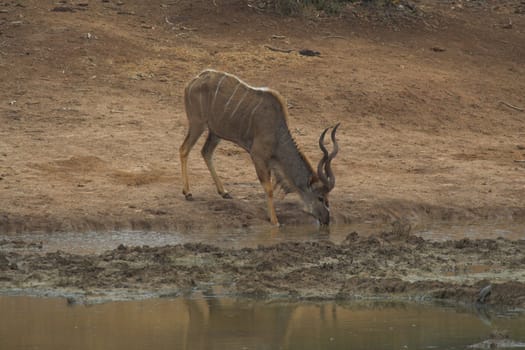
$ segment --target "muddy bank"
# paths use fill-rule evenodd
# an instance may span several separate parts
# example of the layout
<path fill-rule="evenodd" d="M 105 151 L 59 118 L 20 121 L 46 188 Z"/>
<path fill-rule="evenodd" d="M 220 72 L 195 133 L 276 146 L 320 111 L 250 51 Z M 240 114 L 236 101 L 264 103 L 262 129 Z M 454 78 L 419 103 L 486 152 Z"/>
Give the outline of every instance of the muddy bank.
<path fill-rule="evenodd" d="M 72 254 L 61 251 L 43 254 L 41 245 L 17 240 L 0 242 L 0 290 L 12 293 L 74 295 L 78 300 L 137 298 L 145 295 L 154 296 L 220 292 L 227 295 L 267 298 L 313 299 L 348 299 L 378 297 L 395 298 L 439 299 L 469 303 L 479 302 L 480 290 L 489 285 L 492 289 L 482 297 L 482 304 L 525 307 L 525 240 L 492 239 L 433 242 L 412 235 L 396 232 L 363 237 L 351 232 L 340 245 L 329 241 L 286 242 L 254 248 L 231 249 L 200 243 L 191 243 L 158 247 L 121 245 L 116 249 L 97 254 Z"/>
<path fill-rule="evenodd" d="M 74 213 L 57 211 L 52 214 L 34 212 L 26 215 L 18 213 L 0 212 L 0 234 L 29 233 L 135 231 L 179 231 L 215 229 L 235 229 L 258 226 L 271 227 L 267 218 L 265 199 L 261 191 L 259 198 L 226 200 L 222 199 L 203 198 L 191 203 L 181 203 L 179 207 L 168 207 L 157 203 L 132 205 L 116 214 L 112 212 L 111 203 L 99 203 L 94 207 L 97 213 Z M 398 220 L 410 220 L 413 225 L 420 226 L 436 222 L 444 222 L 461 225 L 471 222 L 504 222 L 510 225 L 525 224 L 525 208 L 509 206 L 461 207 L 453 205 L 438 206 L 425 203 L 402 200 L 379 199 L 375 204 L 367 200 L 358 202 L 333 194 L 331 222 L 336 225 L 359 224 L 370 222 L 387 225 Z M 309 225 L 314 228 L 316 223 L 313 217 L 301 210 L 303 206 L 298 198 L 293 197 L 280 201 L 275 206 L 282 224 L 287 226 Z M 253 182 L 254 187 L 259 184 Z"/>

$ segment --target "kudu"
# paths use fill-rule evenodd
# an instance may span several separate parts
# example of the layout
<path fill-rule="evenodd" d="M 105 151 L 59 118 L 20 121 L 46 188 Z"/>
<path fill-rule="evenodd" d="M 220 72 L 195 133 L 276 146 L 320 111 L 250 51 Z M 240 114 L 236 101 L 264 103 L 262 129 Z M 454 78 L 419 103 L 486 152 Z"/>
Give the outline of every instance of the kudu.
<path fill-rule="evenodd" d="M 189 123 L 189 129 L 180 149 L 180 154 L 183 183 L 183 193 L 187 200 L 191 200 L 187 171 L 187 162 L 190 151 L 206 128 L 209 132 L 201 153 L 215 183 L 218 193 L 224 198 L 231 198 L 217 175 L 212 158 L 213 152 L 221 139 L 229 140 L 243 148 L 250 154 L 258 177 L 266 193 L 269 217 L 272 224 L 278 225 L 273 199 L 272 173 L 277 183 L 286 193 L 295 192 L 299 194 L 305 204 L 306 210 L 324 225 L 329 224 L 330 216 L 328 195 L 335 185 L 335 178 L 330 163 L 339 151 L 335 136 L 339 123 L 334 127 L 331 134 L 334 149 L 329 154 L 324 145 L 324 136 L 330 128 L 325 129 L 320 136 L 319 143 L 323 156 L 318 165 L 316 174 L 307 158 L 299 149 L 291 135 L 287 123 L 287 111 L 284 100 L 276 91 L 266 88 L 258 88 L 252 87 L 233 75 L 213 70 L 205 70 L 186 85 L 184 99 L 186 112 Z"/>

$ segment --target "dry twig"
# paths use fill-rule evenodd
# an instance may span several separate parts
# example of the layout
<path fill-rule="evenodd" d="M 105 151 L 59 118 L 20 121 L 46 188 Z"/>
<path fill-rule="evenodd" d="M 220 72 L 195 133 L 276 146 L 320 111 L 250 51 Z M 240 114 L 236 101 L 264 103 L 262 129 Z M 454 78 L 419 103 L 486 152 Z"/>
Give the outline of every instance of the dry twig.
<path fill-rule="evenodd" d="M 323 39 L 339 39 L 346 40 L 346 38 L 342 36 L 334 35 L 331 35 L 323 37 Z"/>
<path fill-rule="evenodd" d="M 295 50 L 293 49 L 287 49 L 279 48 L 268 45 L 265 45 L 263 46 L 272 51 L 287 53 L 289 53 Z"/>
<path fill-rule="evenodd" d="M 520 107 L 515 106 L 504 101 L 500 101 L 500 104 L 502 104 L 510 108 L 518 111 L 523 112 L 525 111 L 525 109 L 524 109 Z"/>

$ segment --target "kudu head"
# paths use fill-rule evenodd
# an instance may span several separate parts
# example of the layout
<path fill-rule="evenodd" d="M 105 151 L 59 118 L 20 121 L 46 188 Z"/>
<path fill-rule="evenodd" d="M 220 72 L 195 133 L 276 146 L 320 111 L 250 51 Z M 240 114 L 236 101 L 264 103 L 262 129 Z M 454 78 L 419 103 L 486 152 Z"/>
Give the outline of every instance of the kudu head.
<path fill-rule="evenodd" d="M 330 213 L 328 197 L 329 192 L 335 187 L 335 177 L 331 167 L 331 162 L 338 152 L 338 145 L 335 136 L 340 123 L 339 123 L 332 128 L 331 137 L 333 145 L 333 149 L 331 153 L 329 153 L 324 145 L 324 139 L 326 134 L 330 127 L 323 131 L 319 139 L 319 146 L 323 153 L 323 157 L 319 162 L 317 169 L 317 178 L 314 177 L 311 181 L 307 192 L 303 194 L 303 199 L 306 206 L 306 210 L 313 216 L 323 225 L 328 225 L 330 221 Z"/>

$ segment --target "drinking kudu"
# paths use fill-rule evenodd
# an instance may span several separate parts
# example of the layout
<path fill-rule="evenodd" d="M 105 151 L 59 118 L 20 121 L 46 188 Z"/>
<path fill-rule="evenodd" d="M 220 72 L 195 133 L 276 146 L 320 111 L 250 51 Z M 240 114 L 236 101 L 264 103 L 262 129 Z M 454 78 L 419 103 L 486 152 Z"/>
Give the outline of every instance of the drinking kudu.
<path fill-rule="evenodd" d="M 286 193 L 297 192 L 304 202 L 306 211 L 319 220 L 324 226 L 330 222 L 328 195 L 335 185 L 335 177 L 331 167 L 331 162 L 338 152 L 338 146 L 335 136 L 339 123 L 331 130 L 331 138 L 334 148 L 330 154 L 324 146 L 324 136 L 330 128 L 324 130 L 319 139 L 319 145 L 323 155 L 315 171 L 306 157 L 300 150 L 291 135 L 288 127 L 286 105 L 279 93 L 268 88 L 254 88 L 233 75 L 213 70 L 205 70 L 188 83 L 185 89 L 184 101 L 189 125 L 189 129 L 180 150 L 183 185 L 183 193 L 188 201 L 192 199 L 188 181 L 187 164 L 189 152 L 206 128 L 209 132 L 202 150 L 202 155 L 214 181 L 218 192 L 224 198 L 231 198 L 217 175 L 212 158 L 213 152 L 221 139 L 229 140 L 243 148 L 250 154 L 258 177 L 266 193 L 269 216 L 272 224 L 278 225 L 273 199 L 272 173 L 276 182 Z"/>

